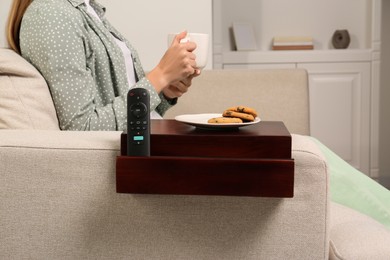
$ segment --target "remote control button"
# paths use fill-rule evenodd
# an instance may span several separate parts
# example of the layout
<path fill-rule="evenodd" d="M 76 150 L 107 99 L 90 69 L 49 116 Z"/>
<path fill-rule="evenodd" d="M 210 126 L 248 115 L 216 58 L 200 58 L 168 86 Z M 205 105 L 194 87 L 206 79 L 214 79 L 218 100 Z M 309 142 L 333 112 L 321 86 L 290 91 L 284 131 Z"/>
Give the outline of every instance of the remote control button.
<path fill-rule="evenodd" d="M 130 110 L 133 115 L 134 116 L 138 118 L 145 116 L 147 112 L 147 107 L 144 103 L 138 102 L 138 103 L 131 105 Z"/>

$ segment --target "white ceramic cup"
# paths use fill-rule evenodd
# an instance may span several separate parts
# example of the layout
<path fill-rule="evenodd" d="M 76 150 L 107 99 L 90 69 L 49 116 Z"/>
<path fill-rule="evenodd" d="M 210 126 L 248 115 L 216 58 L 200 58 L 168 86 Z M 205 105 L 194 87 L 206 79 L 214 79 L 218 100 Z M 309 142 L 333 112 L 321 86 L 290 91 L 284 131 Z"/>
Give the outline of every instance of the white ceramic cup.
<path fill-rule="evenodd" d="M 186 38 L 182 39 L 181 42 L 185 42 L 189 41 L 194 42 L 196 43 L 197 47 L 194 51 L 194 53 L 196 56 L 196 62 L 198 69 L 202 69 L 206 66 L 208 57 L 209 45 L 209 35 L 204 33 L 187 33 L 187 34 Z M 171 33 L 169 34 L 168 35 L 168 47 L 171 45 L 173 40 L 177 34 L 178 33 Z"/>

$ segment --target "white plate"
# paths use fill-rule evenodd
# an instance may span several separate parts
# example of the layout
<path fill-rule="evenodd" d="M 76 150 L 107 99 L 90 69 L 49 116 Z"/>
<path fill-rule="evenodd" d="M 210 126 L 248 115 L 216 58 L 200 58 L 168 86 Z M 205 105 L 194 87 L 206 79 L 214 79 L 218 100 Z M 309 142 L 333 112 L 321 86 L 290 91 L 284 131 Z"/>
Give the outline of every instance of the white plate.
<path fill-rule="evenodd" d="M 233 123 L 225 123 L 221 124 L 215 123 L 208 123 L 207 121 L 212 118 L 217 117 L 222 117 L 222 114 L 212 113 L 206 113 L 204 114 L 190 114 L 180 115 L 175 117 L 175 120 L 200 128 L 211 129 L 230 129 L 235 128 L 242 127 L 255 124 L 261 122 L 260 118 L 256 117 L 254 121 L 253 122 Z"/>

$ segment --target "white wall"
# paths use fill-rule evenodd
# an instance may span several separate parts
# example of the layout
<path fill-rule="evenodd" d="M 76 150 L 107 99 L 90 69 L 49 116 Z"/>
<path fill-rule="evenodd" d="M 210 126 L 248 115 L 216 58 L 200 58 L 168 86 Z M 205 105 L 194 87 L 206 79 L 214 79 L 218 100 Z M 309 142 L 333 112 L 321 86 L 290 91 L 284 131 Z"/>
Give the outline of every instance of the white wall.
<path fill-rule="evenodd" d="M 6 26 L 9 10 L 10 10 L 11 0 L 0 0 L 0 47 L 7 47 L 8 45 L 6 39 Z"/>
<path fill-rule="evenodd" d="M 107 10 L 107 16 L 110 21 L 134 46 L 138 50 L 144 69 L 149 70 L 153 68 L 158 62 L 164 53 L 167 47 L 167 34 L 171 32 L 178 32 L 184 30 L 212 34 L 212 0 L 199 0 L 195 1 L 185 0 L 171 0 L 167 1 L 155 0 L 133 0 L 129 1 L 117 0 L 99 0 L 100 3 L 106 6 Z M 0 0 L 0 47 L 6 46 L 5 27 L 10 7 L 11 0 Z M 210 42 L 209 61 L 206 69 L 212 68 L 212 42 Z"/>
<path fill-rule="evenodd" d="M 159 62 L 167 47 L 167 34 L 173 32 L 177 32 L 185 30 L 192 32 L 200 32 L 212 34 L 212 0 L 199 0 L 195 1 L 185 0 L 171 0 L 167 1 L 155 0 L 133 0 L 129 1 L 119 0 L 101 0 L 98 1 L 107 7 L 106 14 L 111 23 L 132 43 L 139 53 L 141 61 L 145 70 L 150 70 Z M 212 43 L 210 43 L 209 59 L 207 69 L 212 67 Z"/>

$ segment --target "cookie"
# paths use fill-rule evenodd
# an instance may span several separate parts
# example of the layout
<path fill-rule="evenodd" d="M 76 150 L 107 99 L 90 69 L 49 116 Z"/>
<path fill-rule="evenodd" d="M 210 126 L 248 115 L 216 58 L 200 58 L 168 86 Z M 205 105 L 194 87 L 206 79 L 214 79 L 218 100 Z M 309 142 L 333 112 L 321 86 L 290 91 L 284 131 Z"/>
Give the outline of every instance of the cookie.
<path fill-rule="evenodd" d="M 231 107 L 226 110 L 231 111 L 243 113 L 245 113 L 253 115 L 254 118 L 257 117 L 257 111 L 254 109 L 249 107 L 243 106 L 234 106 L 236 107 Z"/>
<path fill-rule="evenodd" d="M 217 118 L 212 118 L 208 120 L 208 123 L 216 123 L 220 124 L 227 123 L 242 123 L 243 121 L 243 120 L 239 118 L 227 117 L 215 117 Z"/>
<path fill-rule="evenodd" d="M 226 109 L 223 113 L 223 117 L 228 117 L 239 118 L 243 120 L 244 121 L 254 121 L 255 118 L 254 117 L 252 114 L 250 114 L 238 112 L 227 110 Z"/>

